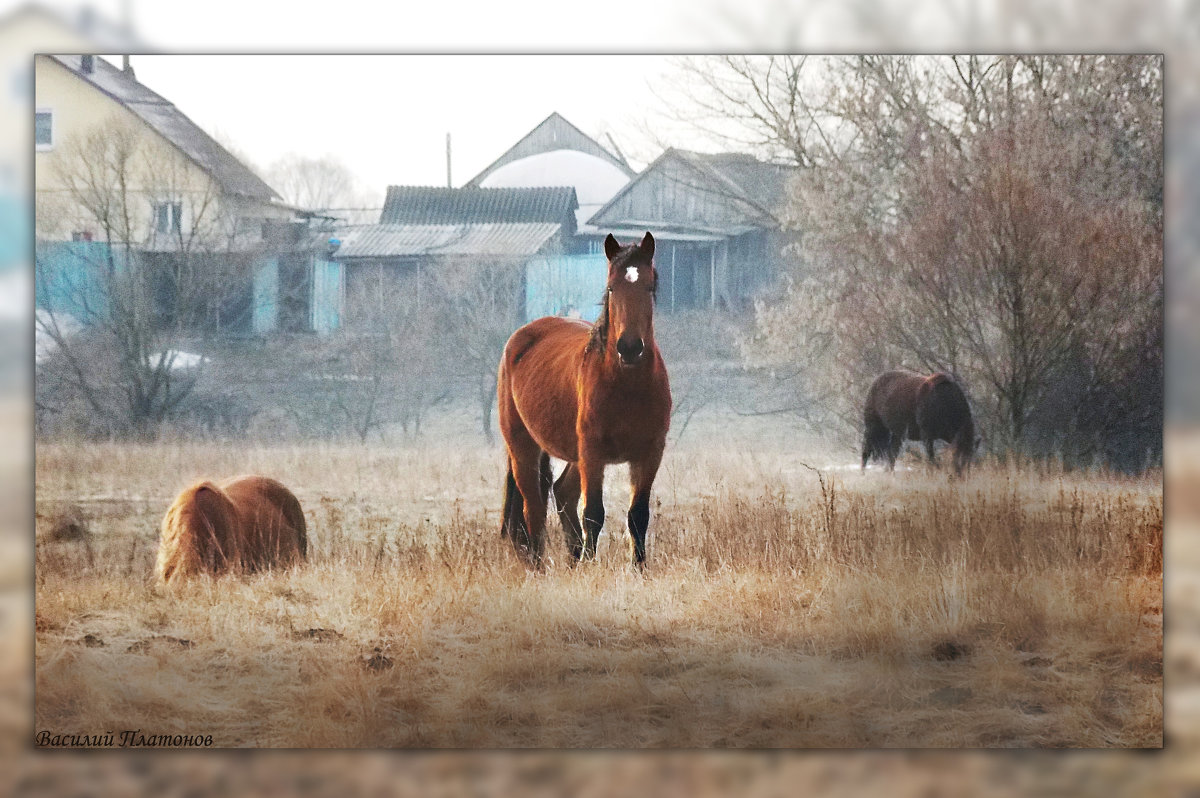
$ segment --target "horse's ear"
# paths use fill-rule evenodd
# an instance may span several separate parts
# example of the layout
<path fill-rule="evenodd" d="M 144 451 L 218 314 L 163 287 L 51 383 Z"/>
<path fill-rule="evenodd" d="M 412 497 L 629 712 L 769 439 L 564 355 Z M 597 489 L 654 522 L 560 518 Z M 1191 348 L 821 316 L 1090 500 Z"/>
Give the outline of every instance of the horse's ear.
<path fill-rule="evenodd" d="M 620 245 L 614 236 L 610 232 L 604 242 L 604 249 L 606 257 L 611 261 L 616 256 L 620 250 Z"/>
<path fill-rule="evenodd" d="M 655 242 L 653 237 L 649 231 L 647 231 L 640 245 L 640 249 L 647 259 L 652 259 L 654 254 Z"/>

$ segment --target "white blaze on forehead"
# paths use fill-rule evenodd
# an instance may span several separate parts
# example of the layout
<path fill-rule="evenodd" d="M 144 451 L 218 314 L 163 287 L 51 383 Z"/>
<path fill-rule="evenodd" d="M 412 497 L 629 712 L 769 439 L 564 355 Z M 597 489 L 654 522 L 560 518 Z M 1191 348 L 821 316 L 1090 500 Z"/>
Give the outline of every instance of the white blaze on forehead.
<path fill-rule="evenodd" d="M 639 277 L 639 272 L 638 268 L 634 266 L 631 266 L 626 269 L 625 279 L 631 283 L 636 283 Z"/>

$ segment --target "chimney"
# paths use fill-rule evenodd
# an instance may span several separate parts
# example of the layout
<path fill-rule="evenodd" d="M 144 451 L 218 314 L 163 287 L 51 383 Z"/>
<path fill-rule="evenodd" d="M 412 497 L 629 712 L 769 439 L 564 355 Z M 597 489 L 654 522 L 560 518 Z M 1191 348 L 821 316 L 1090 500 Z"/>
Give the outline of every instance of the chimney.
<path fill-rule="evenodd" d="M 126 54 L 122 56 L 122 72 L 130 78 L 134 78 L 135 74 L 131 64 L 130 55 Z"/>
<path fill-rule="evenodd" d="M 80 62 L 80 72 L 83 74 L 90 74 L 94 72 L 94 55 L 90 54 L 82 54 Z"/>
<path fill-rule="evenodd" d="M 451 174 L 451 135 L 448 131 L 446 135 L 446 162 L 447 188 L 453 188 Z"/>

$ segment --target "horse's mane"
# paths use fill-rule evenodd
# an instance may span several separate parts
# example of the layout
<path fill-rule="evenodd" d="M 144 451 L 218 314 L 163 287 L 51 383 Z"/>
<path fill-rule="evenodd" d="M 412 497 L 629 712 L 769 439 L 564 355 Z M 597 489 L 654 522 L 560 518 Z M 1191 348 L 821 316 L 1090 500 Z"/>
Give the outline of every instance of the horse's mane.
<path fill-rule="evenodd" d="M 601 302 L 602 310 L 596 322 L 594 323 L 584 350 L 585 354 L 594 351 L 603 352 L 606 347 L 609 322 L 609 294 L 606 290 Z"/>
<path fill-rule="evenodd" d="M 235 533 L 236 511 L 220 487 L 204 479 L 182 492 L 168 510 L 161 526 L 161 544 L 157 558 L 157 569 L 163 581 L 169 581 L 175 573 L 192 574 L 207 570 L 218 572 L 235 563 L 241 555 L 240 542 Z"/>

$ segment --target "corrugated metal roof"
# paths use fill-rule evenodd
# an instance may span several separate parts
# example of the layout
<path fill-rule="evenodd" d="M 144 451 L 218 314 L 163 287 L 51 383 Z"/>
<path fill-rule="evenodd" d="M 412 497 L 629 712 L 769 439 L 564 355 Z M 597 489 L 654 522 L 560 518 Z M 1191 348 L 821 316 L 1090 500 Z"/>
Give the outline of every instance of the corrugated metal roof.
<path fill-rule="evenodd" d="M 407 224 L 532 223 L 541 222 L 561 224 L 569 219 L 579 204 L 573 186 L 505 188 L 481 188 L 475 187 L 451 188 L 416 186 L 389 186 L 380 219 L 382 224 Z"/>
<path fill-rule="evenodd" d="M 93 58 L 93 70 L 89 73 L 81 73 L 81 55 L 54 55 L 50 57 L 81 79 L 108 95 L 128 109 L 170 142 L 212 177 L 226 193 L 267 201 L 282 199 L 272 188 L 167 100 L 137 81 L 134 77 L 99 57 Z"/>
<path fill-rule="evenodd" d="M 342 243 L 332 257 L 337 260 L 356 258 L 382 258 L 440 256 L 488 256 L 525 257 L 534 255 L 561 229 L 558 223 L 525 223 L 438 224 L 434 225 L 394 224 L 359 225 L 341 229 L 336 235 Z"/>

